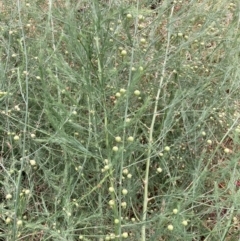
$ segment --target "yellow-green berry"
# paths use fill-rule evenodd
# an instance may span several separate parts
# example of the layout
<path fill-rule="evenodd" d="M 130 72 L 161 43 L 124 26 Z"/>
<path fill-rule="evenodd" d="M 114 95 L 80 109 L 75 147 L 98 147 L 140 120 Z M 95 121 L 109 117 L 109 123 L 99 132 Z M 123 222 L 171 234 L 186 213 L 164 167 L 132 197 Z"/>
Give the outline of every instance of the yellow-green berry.
<path fill-rule="evenodd" d="M 212 143 L 212 141 L 211 140 L 207 140 L 207 142 L 210 146 Z"/>
<path fill-rule="evenodd" d="M 26 191 L 25 189 L 25 194 L 28 195 L 30 194 L 30 190 L 28 188 Z"/>
<path fill-rule="evenodd" d="M 133 142 L 134 141 L 134 137 L 133 136 L 129 136 L 127 140 L 130 142 Z"/>
<path fill-rule="evenodd" d="M 157 172 L 160 173 L 162 172 L 162 168 L 158 167 L 160 168 L 157 168 Z"/>
<path fill-rule="evenodd" d="M 35 166 L 36 165 L 36 161 L 34 160 L 30 160 L 29 162 L 31 166 Z"/>
<path fill-rule="evenodd" d="M 128 233 L 127 232 L 123 232 L 122 235 L 123 238 L 127 238 L 128 237 Z"/>
<path fill-rule="evenodd" d="M 6 224 L 8 224 L 12 221 L 10 217 L 7 217 L 5 221 Z"/>
<path fill-rule="evenodd" d="M 124 94 L 126 91 L 125 89 L 121 88 L 120 91 L 120 93 Z"/>
<path fill-rule="evenodd" d="M 110 169 L 110 166 L 109 165 L 105 165 L 104 167 L 104 171 L 106 171 Z"/>
<path fill-rule="evenodd" d="M 172 231 L 173 229 L 173 225 L 169 224 L 171 225 L 168 225 L 167 229 L 168 227 L 168 230 Z"/>
<path fill-rule="evenodd" d="M 114 188 L 113 187 L 109 187 L 109 192 L 114 192 Z"/>
<path fill-rule="evenodd" d="M 115 219 L 114 222 L 116 224 L 120 223 L 119 222 L 119 219 Z"/>
<path fill-rule="evenodd" d="M 17 226 L 22 226 L 23 222 L 22 220 L 18 220 L 17 222 Z"/>
<path fill-rule="evenodd" d="M 230 149 L 229 148 L 225 148 L 224 151 L 225 153 L 229 153 L 230 151 Z"/>
<path fill-rule="evenodd" d="M 121 138 L 122 137 L 119 136 L 115 137 L 116 142 L 121 142 Z"/>
<path fill-rule="evenodd" d="M 139 90 L 135 90 L 134 93 L 137 97 L 138 96 L 140 95 L 140 91 Z"/>
<path fill-rule="evenodd" d="M 20 111 L 20 109 L 18 105 L 17 105 L 15 107 L 14 105 L 14 109 L 17 111 Z"/>
<path fill-rule="evenodd" d="M 12 199 L 12 195 L 11 194 L 7 194 L 6 197 L 6 199 L 9 199 L 7 200 Z"/>
<path fill-rule="evenodd" d="M 110 239 L 113 240 L 116 238 L 116 235 L 113 233 L 110 234 Z"/>
<path fill-rule="evenodd" d="M 125 195 L 129 192 L 128 191 L 127 189 L 123 189 L 122 192 L 123 195 Z"/>
<path fill-rule="evenodd" d="M 21 138 L 17 135 L 15 135 L 13 139 L 16 141 L 17 141 Z"/>
<path fill-rule="evenodd" d="M 127 51 L 126 50 L 122 50 L 121 53 L 122 56 L 126 56 L 127 55 Z"/>
<path fill-rule="evenodd" d="M 115 152 L 119 151 L 118 150 L 118 147 L 116 146 L 115 146 L 111 149 Z"/>
<path fill-rule="evenodd" d="M 171 147 L 167 146 L 163 149 L 168 152 L 170 151 L 170 148 Z"/>
<path fill-rule="evenodd" d="M 189 221 L 186 220 L 182 221 L 182 224 L 185 226 L 189 225 L 188 224 L 188 222 Z"/>
<path fill-rule="evenodd" d="M 143 24 L 139 24 L 138 26 L 138 30 L 139 28 L 140 30 L 144 28 L 144 25 Z"/>
<path fill-rule="evenodd" d="M 106 241 L 112 240 L 111 239 L 111 238 L 108 234 L 105 238 Z"/>
<path fill-rule="evenodd" d="M 142 44 L 146 44 L 146 39 L 145 38 L 141 38 L 140 41 Z"/>
<path fill-rule="evenodd" d="M 173 213 L 176 214 L 178 213 L 178 209 L 173 209 Z"/>
<path fill-rule="evenodd" d="M 122 202 L 121 205 L 123 208 L 126 208 L 127 204 L 126 202 Z"/>

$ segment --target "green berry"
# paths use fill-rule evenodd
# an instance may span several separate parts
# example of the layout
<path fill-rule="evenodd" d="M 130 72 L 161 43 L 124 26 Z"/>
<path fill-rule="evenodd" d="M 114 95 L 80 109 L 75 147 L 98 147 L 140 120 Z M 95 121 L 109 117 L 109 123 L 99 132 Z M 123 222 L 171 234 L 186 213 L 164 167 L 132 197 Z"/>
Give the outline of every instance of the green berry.
<path fill-rule="evenodd" d="M 126 50 L 122 50 L 121 53 L 122 56 L 126 56 L 127 55 L 127 51 Z"/>
<path fill-rule="evenodd" d="M 178 209 L 173 209 L 173 213 L 176 214 L 178 213 Z"/>
<path fill-rule="evenodd" d="M 36 165 L 36 161 L 34 160 L 30 160 L 29 162 L 31 166 L 35 166 Z"/>
<path fill-rule="evenodd" d="M 189 225 L 188 224 L 188 222 L 189 221 L 186 220 L 182 221 L 182 224 L 185 226 Z"/>
<path fill-rule="evenodd" d="M 173 225 L 168 225 L 167 229 L 168 227 L 168 230 L 172 231 L 173 229 Z"/>
<path fill-rule="evenodd" d="M 122 192 L 123 195 L 125 195 L 129 192 L 128 191 L 127 189 L 123 189 Z"/>
<path fill-rule="evenodd" d="M 229 148 L 225 148 L 224 151 L 225 153 L 229 153 L 230 151 L 230 149 Z"/>
<path fill-rule="evenodd" d="M 118 147 L 116 146 L 115 146 L 111 149 L 115 152 L 119 151 L 118 150 Z"/>
<path fill-rule="evenodd" d="M 109 187 L 109 192 L 114 192 L 114 188 L 113 187 Z"/>
<path fill-rule="evenodd" d="M 114 206 L 115 203 L 114 200 L 110 200 L 109 203 L 110 206 Z"/>
<path fill-rule="evenodd" d="M 125 89 L 121 88 L 120 91 L 120 93 L 124 94 L 126 91 Z"/>
<path fill-rule="evenodd" d="M 137 97 L 138 96 L 140 95 L 140 91 L 139 90 L 135 90 L 134 93 Z"/>
<path fill-rule="evenodd" d="M 12 221 L 10 217 L 7 217 L 5 221 L 6 224 L 8 224 Z"/>
<path fill-rule="evenodd" d="M 121 137 L 117 136 L 118 137 L 115 137 L 116 142 L 121 142 Z"/>
<path fill-rule="evenodd" d="M 125 238 L 129 237 L 128 236 L 128 234 L 129 233 L 126 232 L 122 233 L 122 237 Z"/>
<path fill-rule="evenodd" d="M 171 147 L 167 146 L 163 149 L 168 152 L 170 151 L 170 148 Z"/>
<path fill-rule="evenodd" d="M 207 142 L 210 146 L 212 143 L 212 141 L 211 140 L 207 140 Z"/>
<path fill-rule="evenodd" d="M 13 139 L 16 141 L 17 141 L 21 138 L 17 135 L 15 135 Z"/>
<path fill-rule="evenodd" d="M 22 226 L 23 222 L 22 220 L 18 220 L 17 222 L 17 226 Z"/>
<path fill-rule="evenodd" d="M 142 44 L 146 44 L 146 39 L 145 38 L 141 38 L 140 41 Z"/>
<path fill-rule="evenodd" d="M 12 195 L 11 194 L 7 194 L 6 197 L 6 199 L 9 199 L 7 200 L 12 199 Z"/>

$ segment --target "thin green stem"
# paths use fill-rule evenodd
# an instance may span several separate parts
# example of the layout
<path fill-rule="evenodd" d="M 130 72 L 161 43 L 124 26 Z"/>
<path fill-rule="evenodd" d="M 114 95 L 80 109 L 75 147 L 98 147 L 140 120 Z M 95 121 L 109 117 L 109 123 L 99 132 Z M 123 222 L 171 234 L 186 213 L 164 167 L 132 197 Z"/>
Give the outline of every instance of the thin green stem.
<path fill-rule="evenodd" d="M 151 159 L 152 150 L 153 146 L 152 147 L 153 141 L 153 135 L 156 118 L 158 109 L 158 103 L 162 88 L 164 77 L 166 71 L 166 67 L 168 59 L 170 44 L 171 31 L 168 31 L 167 45 L 166 48 L 164 61 L 160 79 L 158 88 L 158 92 L 157 92 L 153 115 L 150 128 L 149 137 L 149 142 L 147 156 L 145 173 L 144 186 L 144 194 L 143 209 L 143 213 L 142 220 L 143 224 L 141 232 L 141 239 L 142 241 L 146 241 L 146 225 L 145 223 L 147 218 L 148 200 L 148 192 L 149 182 L 148 184 L 149 178 L 149 170 Z M 174 6 L 173 6 L 171 10 L 170 17 L 170 21 L 173 14 Z"/>
<path fill-rule="evenodd" d="M 16 184 L 15 205 L 14 209 L 15 209 L 14 221 L 13 228 L 13 235 L 12 233 L 13 240 L 16 240 L 17 230 L 17 219 L 19 207 L 20 197 L 20 190 L 21 186 L 22 174 L 24 167 L 24 163 L 26 159 L 26 151 L 25 153 L 26 147 L 26 136 L 28 124 L 28 114 L 29 116 L 28 109 L 28 57 L 24 31 L 23 26 L 21 15 L 21 7 L 20 0 L 18 0 L 17 3 L 19 22 L 19 23 L 21 27 L 22 40 L 24 56 L 25 68 L 26 73 L 25 78 L 25 93 L 21 92 L 22 97 L 24 101 L 25 107 L 25 111 L 24 124 L 22 142 L 22 156 L 21 160 L 20 169 L 18 173 L 17 183 Z M 21 81 L 21 80 L 22 79 L 18 80 Z"/>

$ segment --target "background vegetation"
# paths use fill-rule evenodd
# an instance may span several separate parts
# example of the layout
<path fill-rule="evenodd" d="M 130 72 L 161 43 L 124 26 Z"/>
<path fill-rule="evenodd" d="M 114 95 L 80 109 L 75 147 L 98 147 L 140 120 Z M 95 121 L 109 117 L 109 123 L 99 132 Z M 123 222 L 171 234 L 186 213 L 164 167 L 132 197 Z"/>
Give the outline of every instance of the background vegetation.
<path fill-rule="evenodd" d="M 0 241 L 23 240 L 69 240 L 94 240 L 171 241 L 230 240 L 235 241 L 239 239 L 239 185 L 240 106 L 239 97 L 240 7 L 238 1 L 217 0 L 159 1 L 136 0 L 110 1 L 60 1 L 54 0 L 19 1 L 3 0 L 1 4 L 0 23 L 0 127 L 1 145 L 0 170 Z"/>

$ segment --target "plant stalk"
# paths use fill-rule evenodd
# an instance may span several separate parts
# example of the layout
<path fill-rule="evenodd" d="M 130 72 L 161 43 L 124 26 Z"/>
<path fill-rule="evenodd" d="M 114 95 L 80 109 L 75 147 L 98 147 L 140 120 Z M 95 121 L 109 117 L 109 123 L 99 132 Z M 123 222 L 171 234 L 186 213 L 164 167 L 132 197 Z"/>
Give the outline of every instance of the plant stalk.
<path fill-rule="evenodd" d="M 149 137 L 148 153 L 147 154 L 146 166 L 144 184 L 144 195 L 143 210 L 143 214 L 142 219 L 143 225 L 141 231 L 141 241 L 146 241 L 146 221 L 147 217 L 148 201 L 148 190 L 149 182 L 148 184 L 149 176 L 149 169 L 151 160 L 151 156 L 153 144 L 153 134 L 157 113 L 158 107 L 158 103 L 162 88 L 164 77 L 166 71 L 166 67 L 168 59 L 170 44 L 171 31 L 168 30 L 167 44 L 166 48 L 164 61 L 160 79 L 159 83 L 158 92 L 157 92 L 153 115 L 150 128 Z M 173 6 L 169 17 L 170 21 L 173 14 L 174 8 L 174 4 Z"/>

